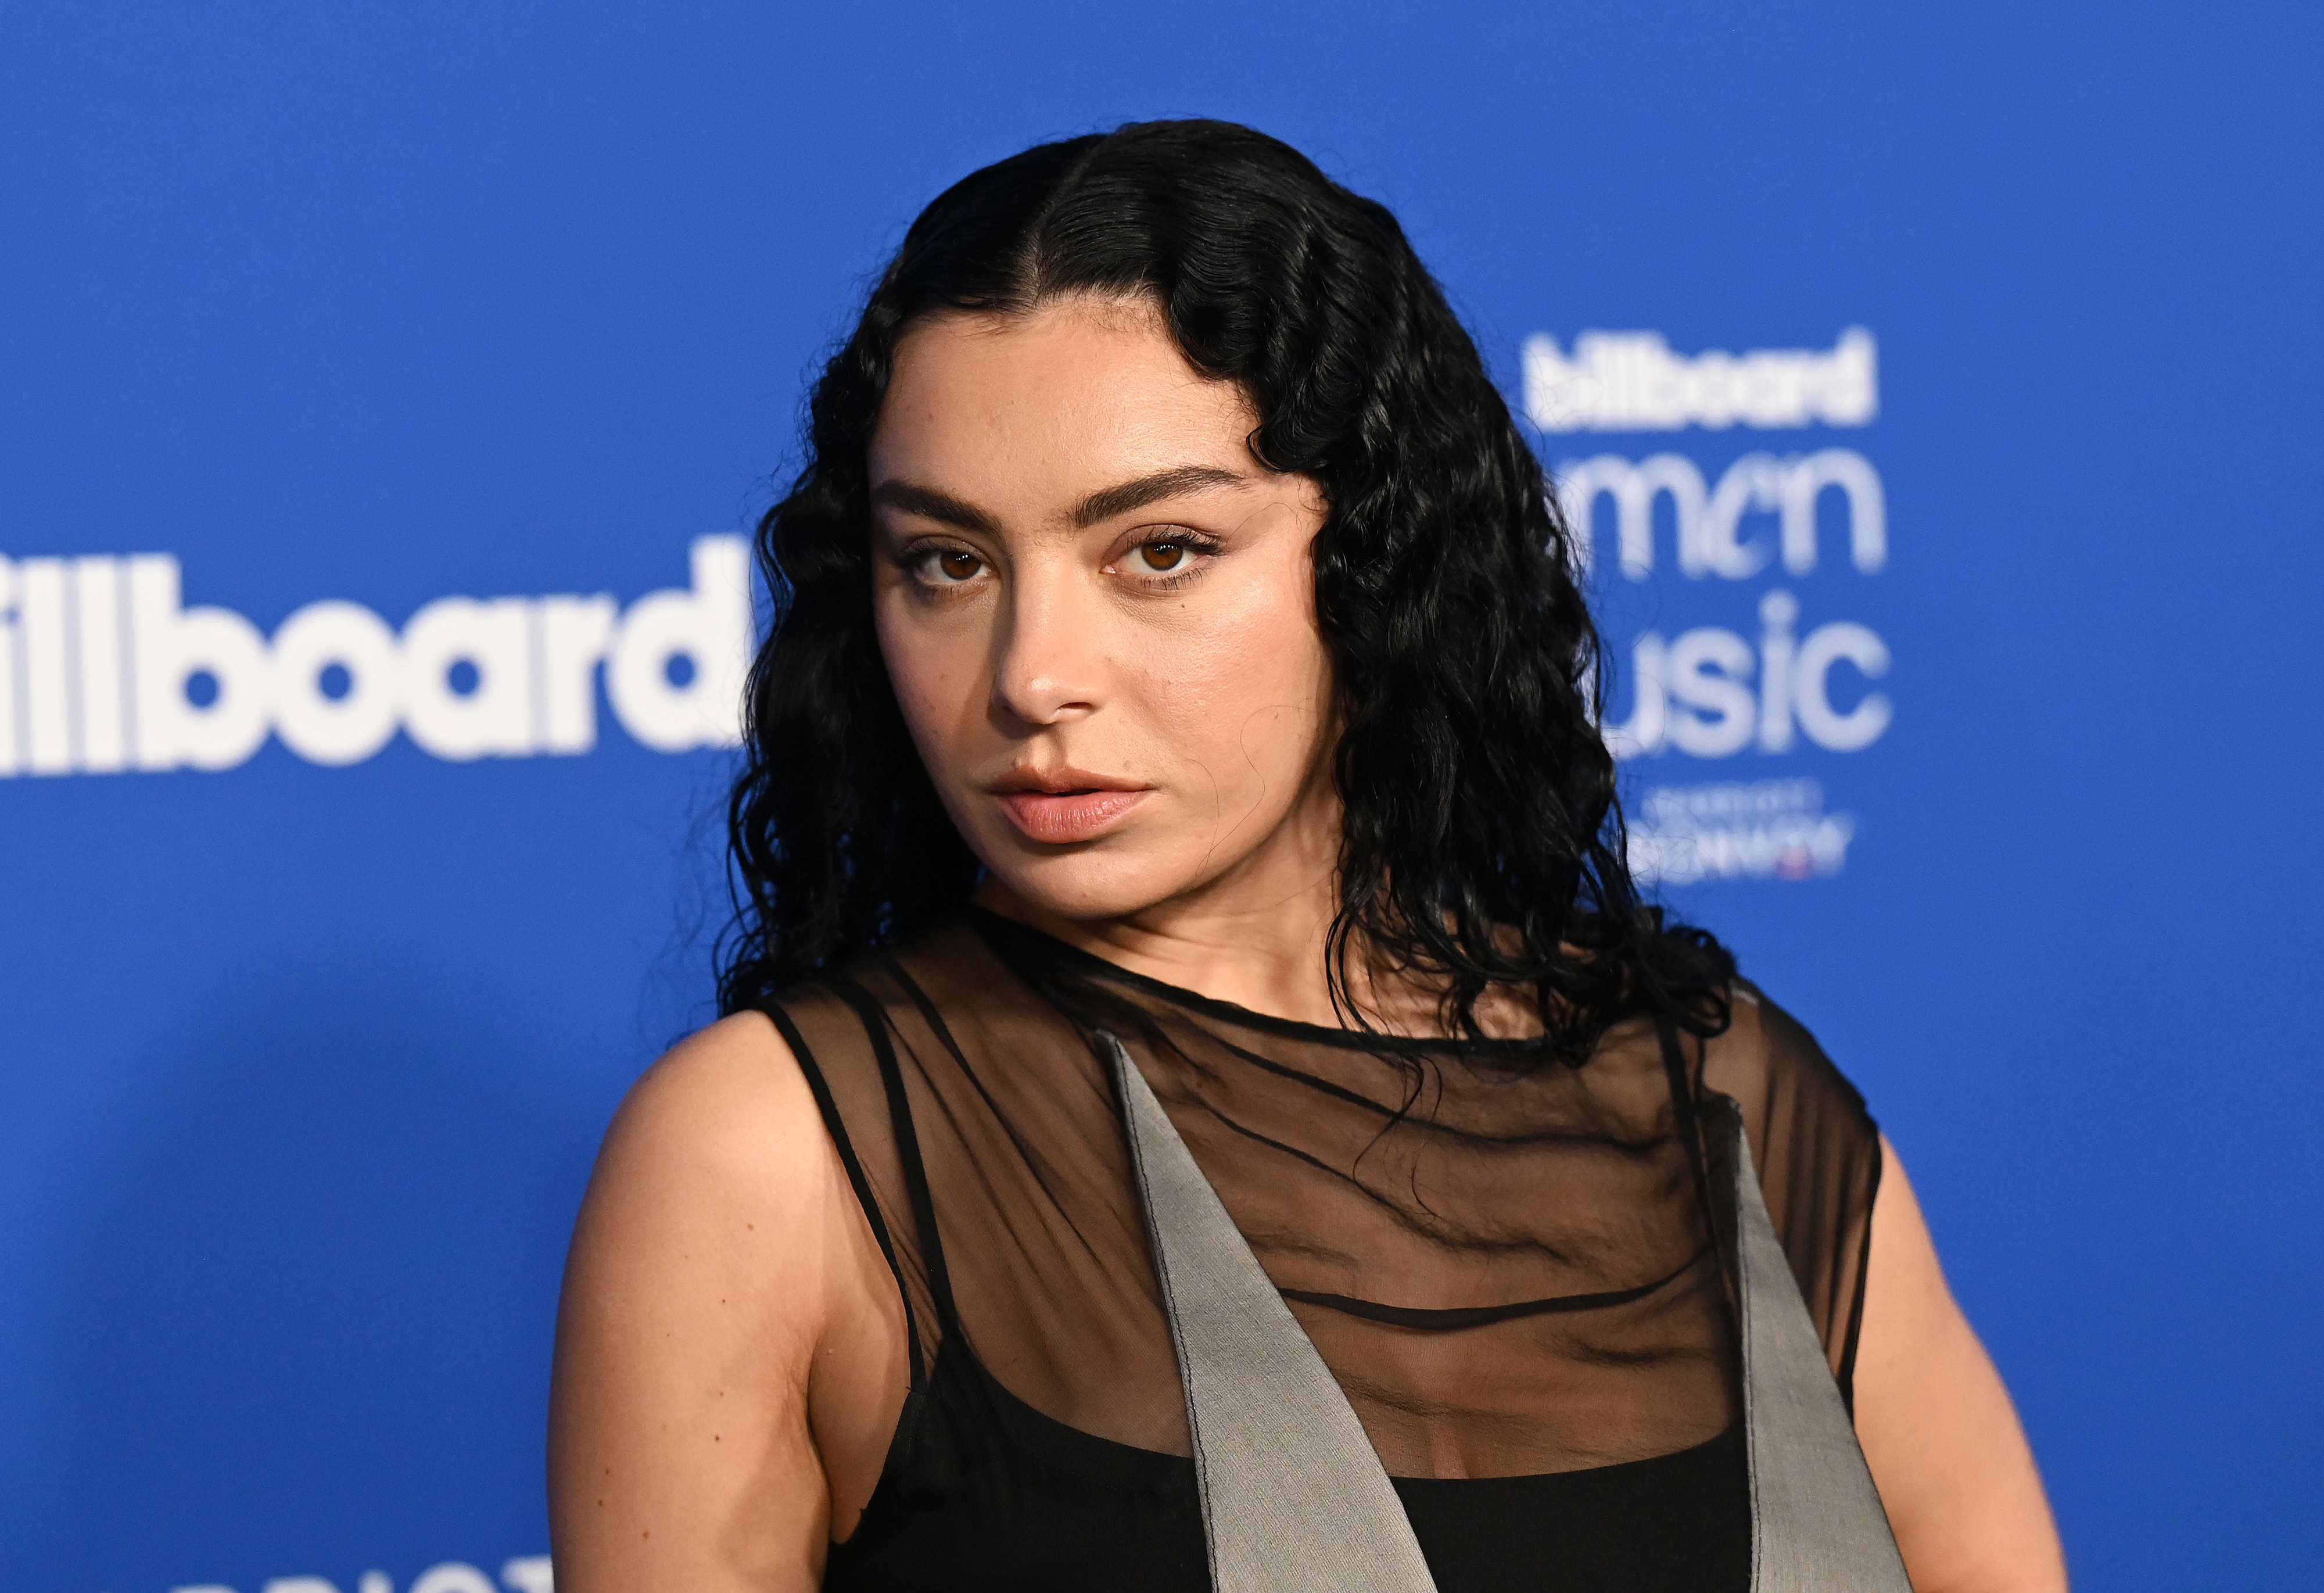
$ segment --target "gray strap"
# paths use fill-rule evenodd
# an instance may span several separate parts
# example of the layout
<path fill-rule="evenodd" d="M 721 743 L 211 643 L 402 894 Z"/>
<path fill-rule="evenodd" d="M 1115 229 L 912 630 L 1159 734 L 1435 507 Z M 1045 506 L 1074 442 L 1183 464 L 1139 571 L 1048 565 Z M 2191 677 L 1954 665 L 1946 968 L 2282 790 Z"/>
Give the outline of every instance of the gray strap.
<path fill-rule="evenodd" d="M 1714 1095 L 1704 1103 L 1730 1152 L 1741 1323 L 1744 1406 L 1753 1513 L 1755 1593 L 1910 1593 L 1910 1582 L 1821 1341 L 1769 1218 L 1736 1103 Z"/>
<path fill-rule="evenodd" d="M 1099 1032 L 1122 1103 L 1132 1161 L 1182 1375 L 1215 1593 L 1435 1593 L 1433 1580 L 1393 1486 L 1337 1382 L 1267 1275 L 1126 1050 L 1112 1035 Z"/>
<path fill-rule="evenodd" d="M 1131 1156 L 1183 1379 L 1215 1593 L 1434 1593 L 1434 1583 L 1396 1492 L 1343 1393 L 1258 1261 L 1125 1049 L 1111 1034 L 1099 1033 L 1122 1104 Z M 1767 1212 L 1739 1114 L 1733 1101 L 1714 1095 L 1704 1102 L 1731 1171 L 1742 1342 L 1744 1412 L 1753 1517 L 1753 1593 L 1912 1593 L 1909 1579 L 1826 1357 Z"/>

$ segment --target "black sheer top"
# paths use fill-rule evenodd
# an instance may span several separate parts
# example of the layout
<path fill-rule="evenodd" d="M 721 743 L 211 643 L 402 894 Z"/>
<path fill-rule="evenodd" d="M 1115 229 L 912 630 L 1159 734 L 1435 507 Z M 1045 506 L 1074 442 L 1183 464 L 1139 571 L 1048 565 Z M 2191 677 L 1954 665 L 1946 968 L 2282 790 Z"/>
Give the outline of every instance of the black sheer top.
<path fill-rule="evenodd" d="M 1112 1089 L 1089 1034 L 1101 1025 L 1119 1036 L 1346 1394 L 1396 1485 L 1441 1593 L 1512 1589 L 1747 1588 L 1749 1534 L 1729 1288 L 1674 1096 L 1712 1089 L 1739 1101 L 1771 1216 L 1844 1394 L 1851 1376 L 1880 1151 L 1865 1104 L 1800 1025 L 1746 987 L 1726 1034 L 1669 1052 L 1645 1020 L 1618 1027 L 1583 1066 L 1535 1065 L 1521 1043 L 1406 1041 L 1271 1019 L 1138 976 L 974 909 L 955 925 L 785 996 L 770 1010 L 800 1061 L 900 1284 L 910 1326 L 912 1388 L 873 1498 L 825 1570 L 829 1589 L 1204 1589 L 1208 1582 L 1183 1396 Z"/>

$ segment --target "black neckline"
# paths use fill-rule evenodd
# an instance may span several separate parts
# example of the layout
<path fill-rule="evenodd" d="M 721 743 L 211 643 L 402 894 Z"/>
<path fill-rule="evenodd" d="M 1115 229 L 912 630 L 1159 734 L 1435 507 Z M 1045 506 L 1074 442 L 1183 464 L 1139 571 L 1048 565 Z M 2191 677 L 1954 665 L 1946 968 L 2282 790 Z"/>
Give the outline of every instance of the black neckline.
<path fill-rule="evenodd" d="M 1004 1430 L 1020 1445 L 1045 1453 L 1075 1471 L 1104 1473 L 1116 1486 L 1192 1483 L 1194 1466 L 1194 1457 L 1145 1448 L 1078 1428 L 1038 1408 L 1007 1386 L 964 1341 L 947 1343 L 936 1357 L 936 1377 L 948 1378 L 955 1370 L 982 1390 L 1000 1414 Z M 1480 1485 L 1539 1488 L 1650 1475 L 1657 1468 L 1699 1461 L 1740 1445 L 1744 1429 L 1739 1413 L 1716 1435 L 1674 1450 L 1557 1471 L 1453 1477 L 1388 1474 L 1392 1484 L 1398 1486 L 1467 1488 Z"/>
<path fill-rule="evenodd" d="M 1546 1054 L 1541 1040 L 1405 1036 L 1313 1023 L 1261 1013 L 1133 971 L 973 902 L 963 904 L 971 927 L 1004 962 L 1009 961 L 1005 942 L 1011 940 L 1087 975 L 1118 983 L 1219 1022 L 1336 1048 L 1365 1051 L 1537 1058 Z"/>

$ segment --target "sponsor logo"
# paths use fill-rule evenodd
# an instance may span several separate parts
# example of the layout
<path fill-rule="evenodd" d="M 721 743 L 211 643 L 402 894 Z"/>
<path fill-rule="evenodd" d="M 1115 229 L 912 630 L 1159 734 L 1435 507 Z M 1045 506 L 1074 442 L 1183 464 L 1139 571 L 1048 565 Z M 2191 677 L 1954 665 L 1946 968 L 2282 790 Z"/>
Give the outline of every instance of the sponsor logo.
<path fill-rule="evenodd" d="M 461 1561 L 442 1562 L 420 1573 L 410 1585 L 405 1593 L 555 1593 L 551 1559 L 543 1555 L 512 1559 L 503 1564 L 499 1587 L 478 1567 Z M 321 1576 L 300 1575 L 271 1579 L 259 1585 L 259 1593 L 341 1593 L 337 1584 Z M 394 1593 L 392 1579 L 383 1570 L 364 1571 L 355 1585 L 356 1593 Z M 224 1584 L 198 1584 L 178 1587 L 171 1593 L 237 1593 Z"/>
<path fill-rule="evenodd" d="M 1816 781 L 1803 778 L 1648 789 L 1628 829 L 1628 862 L 1640 883 L 1687 884 L 1724 878 L 1801 880 L 1835 874 L 1842 867 L 1857 826 L 1852 814 L 1824 811 L 1822 790 Z"/>
<path fill-rule="evenodd" d="M 1853 428 L 1871 423 L 1878 409 L 1877 345 L 1868 330 L 1851 327 L 1830 350 L 1761 349 L 1737 355 L 1715 349 L 1691 356 L 1674 352 L 1658 331 L 1589 331 L 1577 336 L 1570 358 L 1546 333 L 1529 338 L 1522 354 L 1525 412 L 1543 432 L 1673 431 L 1697 425 L 1718 431 L 1737 424 L 1753 428 L 1797 428 L 1817 423 Z"/>
<path fill-rule="evenodd" d="M 443 760 L 585 755 L 596 746 L 599 679 L 621 727 L 644 746 L 672 753 L 738 742 L 742 683 L 753 642 L 748 548 L 742 537 L 715 534 L 692 542 L 688 587 L 650 593 L 622 608 L 610 594 L 479 598 L 453 595 L 425 604 L 397 630 L 364 606 L 333 599 L 303 606 L 268 635 L 232 608 L 183 605 L 180 560 L 167 554 L 0 560 L 0 776 L 229 769 L 246 762 L 272 735 L 308 763 L 345 766 L 374 757 L 401 729 L 420 750 Z"/>

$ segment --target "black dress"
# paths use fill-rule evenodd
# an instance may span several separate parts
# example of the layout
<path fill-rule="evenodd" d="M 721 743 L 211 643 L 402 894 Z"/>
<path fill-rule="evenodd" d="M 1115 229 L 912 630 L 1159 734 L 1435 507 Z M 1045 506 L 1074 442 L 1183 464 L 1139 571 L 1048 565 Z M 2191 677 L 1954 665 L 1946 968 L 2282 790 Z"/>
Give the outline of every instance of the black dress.
<path fill-rule="evenodd" d="M 825 1568 L 828 1589 L 1115 1589 L 1194 1593 L 1207 1586 L 1203 1528 L 1181 1389 L 1109 1077 L 1090 1042 L 1098 1026 L 1117 1033 L 1341 1385 L 1393 1479 L 1439 1591 L 1742 1589 L 1749 1584 L 1750 1520 L 1737 1412 L 1733 1312 L 1701 1185 L 1680 1135 L 1674 1091 L 1714 1089 L 1739 1101 L 1771 1216 L 1843 1394 L 1849 1385 L 1879 1159 L 1877 1132 L 1860 1099 L 1798 1024 L 1745 988 L 1726 1035 L 1683 1050 L 1677 1079 L 1649 1023 L 1619 1026 L 1583 1067 L 1535 1066 L 1523 1045 L 1398 1041 L 1272 1019 L 1140 977 L 1011 922 L 973 910 L 959 924 L 785 997 L 770 1010 L 803 1066 L 900 1284 L 910 1326 L 912 1388 L 873 1498 Z"/>

